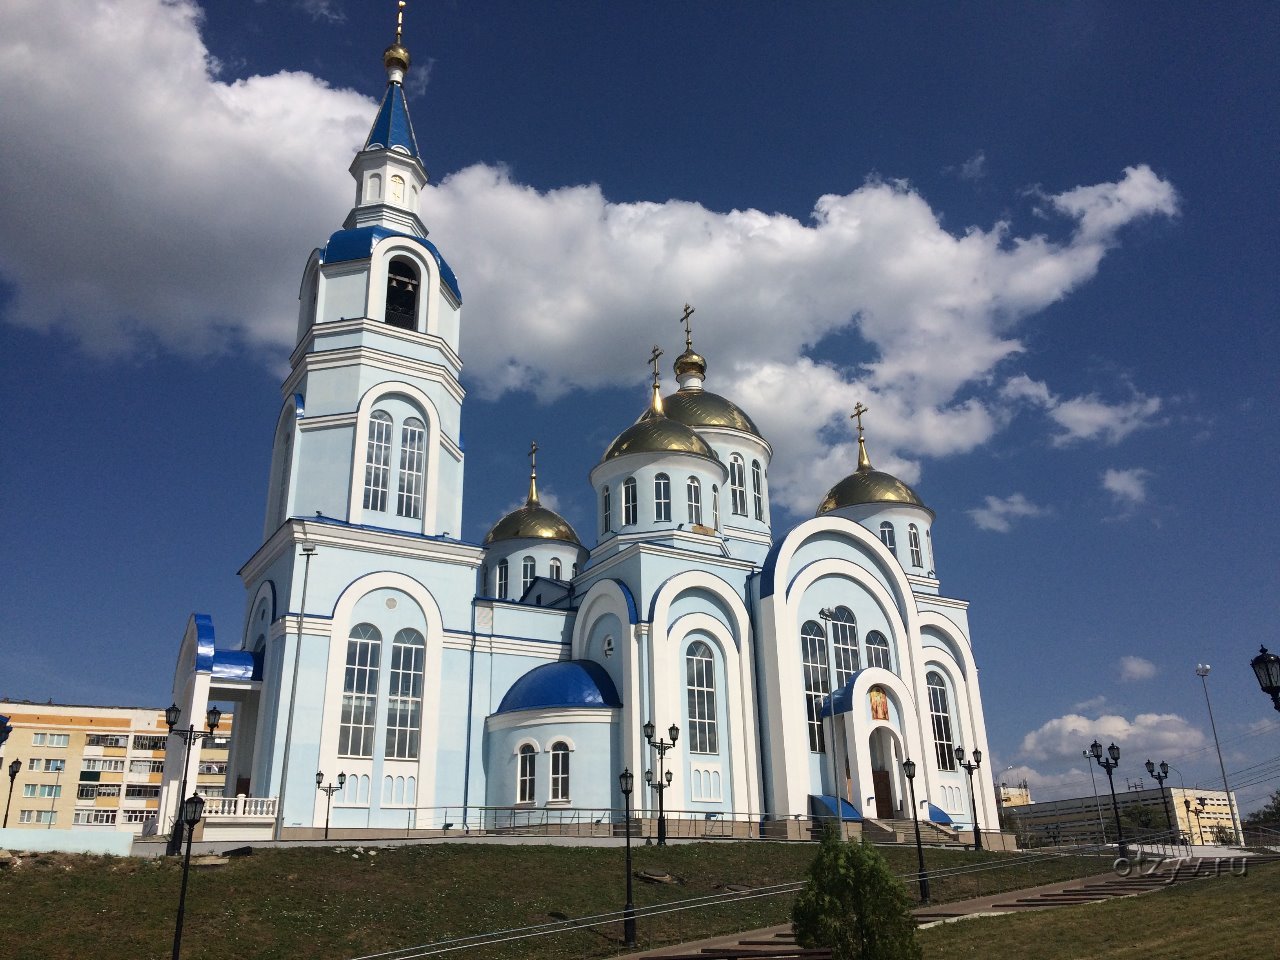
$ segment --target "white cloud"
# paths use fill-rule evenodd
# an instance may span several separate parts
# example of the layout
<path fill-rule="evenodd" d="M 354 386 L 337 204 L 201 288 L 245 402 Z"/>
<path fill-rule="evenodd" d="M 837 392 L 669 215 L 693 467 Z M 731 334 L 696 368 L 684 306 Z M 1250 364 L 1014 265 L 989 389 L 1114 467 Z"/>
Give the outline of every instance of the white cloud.
<path fill-rule="evenodd" d="M 986 175 L 986 157 L 984 151 L 979 150 L 961 165 L 959 171 L 960 178 L 966 180 L 978 180 Z"/>
<path fill-rule="evenodd" d="M 1116 403 L 1105 401 L 1094 393 L 1066 399 L 1057 396 L 1042 382 L 1033 380 L 1023 373 L 1008 379 L 1000 390 L 1000 397 L 1012 405 L 1024 404 L 1043 409 L 1060 430 L 1053 438 L 1054 446 L 1065 446 L 1078 441 L 1096 440 L 1114 445 L 1138 429 L 1154 425 L 1163 404 L 1161 398 L 1144 395 L 1130 387 L 1130 398 Z"/>
<path fill-rule="evenodd" d="M 1098 695 L 1089 699 L 1072 705 L 1072 711 L 1078 713 L 1090 711 L 1096 711 L 1106 705 L 1108 698 L 1104 695 Z"/>
<path fill-rule="evenodd" d="M 1146 713 L 1137 715 L 1131 720 L 1117 714 L 1103 714 L 1092 719 L 1080 714 L 1072 713 L 1051 720 L 1024 736 L 1020 751 L 1026 759 L 1049 761 L 1078 758 L 1095 738 L 1105 746 L 1115 741 L 1125 755 L 1136 758 L 1135 763 L 1158 754 L 1167 756 L 1184 755 L 1207 743 L 1204 733 L 1177 714 Z"/>
<path fill-rule="evenodd" d="M 295 0 L 295 6 L 305 12 L 314 20 L 318 21 L 322 20 L 335 23 L 346 22 L 347 16 L 340 0 Z"/>
<path fill-rule="evenodd" d="M 1011 530 L 1012 520 L 1016 518 L 1041 516 L 1047 512 L 1046 508 L 1037 505 L 1031 502 L 1022 493 L 1016 493 L 1004 498 L 987 495 L 984 506 L 966 511 L 980 529 L 1006 533 Z"/>
<path fill-rule="evenodd" d="M 610 203 L 595 184 L 541 192 L 519 183 L 502 167 L 475 164 L 447 177 L 424 193 L 423 216 L 463 284 L 468 385 L 486 397 L 525 388 L 548 400 L 568 391 L 634 382 L 643 403 L 644 356 L 687 300 L 698 306 L 697 348 L 712 360 L 708 387 L 740 401 L 776 445 L 773 491 L 779 504 L 805 513 L 856 461 L 844 416 L 858 398 L 872 406 L 871 449 L 876 464 L 914 481 L 921 457 L 963 452 L 989 440 L 1007 420 L 1007 398 L 983 395 L 997 365 L 1021 353 L 1018 324 L 1089 280 L 1126 223 L 1177 212 L 1175 189 L 1144 166 L 1129 167 L 1119 181 L 1074 188 L 1044 199 L 1074 227 L 1067 240 L 1015 235 L 1007 222 L 951 234 L 922 196 L 905 183 L 870 180 L 849 194 L 820 196 L 806 221 L 750 209 L 719 212 L 685 201 Z M 345 171 L 376 109 L 370 99 L 300 72 L 222 82 L 199 34 L 199 10 L 188 0 L 126 0 L 100 5 L 13 0 L 0 6 L 0 127 L 21 135 L 22 149 L 0 152 L 0 178 L 24 187 L 0 193 L 0 273 L 16 290 L 4 320 L 39 330 L 64 329 L 94 353 L 127 353 L 156 347 L 199 356 L 248 344 L 276 357 L 294 341 L 298 276 L 308 252 L 342 222 L 352 191 Z M 1060 402 L 1049 412 L 1069 439 L 1095 437 L 1113 442 L 1154 417 L 1160 400 L 1137 395 L 1117 408 L 1089 396 Z M 807 352 L 825 337 L 855 330 L 869 346 L 868 355 L 814 361 Z M 62 55 L 52 70 L 43 52 L 55 36 Z"/>
<path fill-rule="evenodd" d="M 1120 658 L 1119 664 L 1121 680 L 1126 682 L 1152 679 L 1157 673 L 1157 669 L 1154 663 L 1141 657 L 1127 655 Z"/>
<path fill-rule="evenodd" d="M 1101 482 L 1104 489 L 1112 495 L 1116 503 L 1128 507 L 1135 506 L 1144 502 L 1147 495 L 1146 484 L 1151 475 L 1151 471 L 1142 468 L 1122 469 L 1106 469 L 1102 475 Z"/>

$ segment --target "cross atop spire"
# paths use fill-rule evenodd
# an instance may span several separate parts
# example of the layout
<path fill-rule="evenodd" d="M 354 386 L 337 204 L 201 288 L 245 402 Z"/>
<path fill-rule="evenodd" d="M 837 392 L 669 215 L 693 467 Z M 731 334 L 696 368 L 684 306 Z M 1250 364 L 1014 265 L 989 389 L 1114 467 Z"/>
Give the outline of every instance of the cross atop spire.
<path fill-rule="evenodd" d="M 858 437 L 858 471 L 868 471 L 872 469 L 865 445 L 862 416 L 870 410 L 859 400 L 856 404 L 850 419 L 856 420 Z"/>
<path fill-rule="evenodd" d="M 660 389 L 660 379 L 658 369 L 658 360 L 663 354 L 661 348 L 655 344 L 648 362 L 652 365 L 653 387 L 652 411 L 660 415 L 664 414 L 663 405 Z"/>
<path fill-rule="evenodd" d="M 684 324 L 686 336 L 686 350 L 692 350 L 691 323 L 691 316 L 697 310 L 686 302 L 683 315 L 679 320 Z"/>
<path fill-rule="evenodd" d="M 398 0 L 397 7 L 397 18 L 395 38 L 395 44 L 401 44 L 402 38 L 403 27 L 404 9 L 406 5 L 406 0 Z"/>
<path fill-rule="evenodd" d="M 532 440 L 528 454 L 531 466 L 529 491 L 526 506 L 535 506 L 539 505 L 536 483 L 537 474 L 536 471 L 536 455 L 538 448 L 536 440 Z"/>

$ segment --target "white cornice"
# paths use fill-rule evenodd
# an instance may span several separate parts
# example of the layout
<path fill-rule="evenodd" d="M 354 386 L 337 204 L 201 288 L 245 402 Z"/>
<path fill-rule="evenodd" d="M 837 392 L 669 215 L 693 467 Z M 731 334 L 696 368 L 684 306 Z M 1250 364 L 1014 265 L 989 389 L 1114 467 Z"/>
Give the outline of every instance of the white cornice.
<path fill-rule="evenodd" d="M 439 383 L 460 405 L 465 397 L 465 392 L 452 372 L 440 364 L 416 360 L 367 347 L 361 346 L 305 354 L 294 368 L 281 388 L 285 397 L 297 392 L 299 383 L 305 374 L 319 370 L 360 365 L 400 375 L 407 375 Z"/>
<path fill-rule="evenodd" d="M 922 601 L 926 604 L 930 604 L 957 609 L 966 610 L 970 606 L 969 601 L 945 597 L 933 594 L 913 594 L 917 601 L 917 607 L 920 607 Z"/>
<path fill-rule="evenodd" d="M 546 707 L 516 711 L 487 717 L 485 722 L 488 729 L 492 731 L 553 723 L 597 723 L 606 724 L 614 722 L 620 708 L 610 707 L 584 708 Z"/>
<path fill-rule="evenodd" d="M 593 565 L 582 573 L 579 579 L 593 579 L 599 574 L 629 558 L 636 552 L 687 561 L 693 556 L 705 560 L 708 564 L 748 571 L 754 570 L 756 565 L 750 562 L 726 556 L 700 552 L 695 554 L 673 547 L 659 546 L 647 541 L 637 540 L 620 549 L 618 553 Z M 706 536 L 675 531 L 687 539 L 700 544 L 719 539 Z"/>
<path fill-rule="evenodd" d="M 296 367 L 304 353 L 309 352 L 319 336 L 330 336 L 362 331 L 411 344 L 429 346 L 439 351 L 453 368 L 455 376 L 460 374 L 463 364 L 460 357 L 447 341 L 438 336 L 400 328 L 365 317 L 353 317 L 313 324 L 291 354 L 290 365 Z"/>

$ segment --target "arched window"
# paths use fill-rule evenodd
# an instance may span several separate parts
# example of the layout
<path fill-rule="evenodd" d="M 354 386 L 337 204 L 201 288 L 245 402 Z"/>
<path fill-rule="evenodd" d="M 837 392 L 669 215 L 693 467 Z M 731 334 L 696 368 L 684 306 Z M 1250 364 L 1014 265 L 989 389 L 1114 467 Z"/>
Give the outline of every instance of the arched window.
<path fill-rule="evenodd" d="M 366 465 L 363 505 L 366 510 L 386 511 L 389 481 L 392 434 L 392 417 L 384 411 L 376 410 L 370 415 L 367 438 Z"/>
<path fill-rule="evenodd" d="M 718 754 L 718 736 L 716 718 L 716 701 L 714 659 L 710 647 L 702 641 L 696 641 L 689 646 L 686 657 L 687 691 L 689 730 L 689 749 L 691 753 Z"/>
<path fill-rule="evenodd" d="M 699 480 L 695 477 L 690 476 L 687 481 L 687 495 L 688 523 L 702 525 L 701 489 Z"/>
<path fill-rule="evenodd" d="M 936 561 L 932 545 L 931 534 L 931 530 L 926 530 L 926 540 L 928 551 L 928 567 L 930 575 L 936 574 Z"/>
<path fill-rule="evenodd" d="M 388 267 L 388 278 L 386 296 L 386 322 L 392 326 L 412 330 L 416 328 L 419 276 L 417 268 L 407 260 L 397 257 L 391 261 Z"/>
<path fill-rule="evenodd" d="M 718 495 L 719 491 L 717 485 L 712 485 L 711 492 L 712 516 L 714 529 L 720 530 L 720 512 Z"/>
<path fill-rule="evenodd" d="M 410 627 L 399 631 L 394 637 L 390 667 L 390 686 L 387 714 L 386 759 L 417 759 L 419 755 L 419 742 L 422 719 L 421 707 L 425 651 L 425 640 L 420 632 Z"/>
<path fill-rule="evenodd" d="M 741 456 L 737 454 L 733 454 L 730 459 L 729 466 L 729 478 L 731 490 L 731 510 L 734 515 L 746 515 L 746 498 L 744 462 Z"/>
<path fill-rule="evenodd" d="M 579 576 L 579 564 L 575 562 L 572 566 L 572 572 L 571 576 L 575 579 Z"/>
<path fill-rule="evenodd" d="M 624 482 L 623 487 L 624 525 L 636 525 L 638 508 L 637 501 L 637 485 L 634 477 L 629 477 Z"/>
<path fill-rule="evenodd" d="M 562 565 L 560 559 L 551 559 L 549 566 L 549 575 L 552 580 L 562 580 Z"/>
<path fill-rule="evenodd" d="M 404 198 L 405 179 L 401 176 L 397 174 L 390 177 L 389 184 L 388 199 L 394 203 L 402 203 Z"/>
<path fill-rule="evenodd" d="M 859 669 L 858 641 L 856 619 L 853 613 L 846 607 L 840 606 L 835 609 L 831 623 L 832 637 L 834 649 L 834 664 L 837 688 L 842 687 L 853 673 Z"/>
<path fill-rule="evenodd" d="M 422 420 L 410 416 L 402 424 L 398 490 L 397 515 L 415 519 L 421 519 L 422 509 L 425 457 L 425 428 Z"/>
<path fill-rule="evenodd" d="M 359 623 L 353 627 L 349 635 L 346 657 L 338 752 L 340 756 L 372 757 L 376 722 L 376 705 L 378 689 L 381 635 L 377 628 L 368 623 Z"/>
<path fill-rule="evenodd" d="M 896 556 L 896 541 L 894 528 L 891 522 L 885 521 L 879 525 L 880 538 L 887 549 Z"/>
<path fill-rule="evenodd" d="M 534 803 L 536 798 L 536 752 L 533 746 L 526 744 L 519 749 L 519 763 L 517 803 Z"/>
<path fill-rule="evenodd" d="M 752 460 L 752 485 L 754 504 L 754 513 L 756 521 L 763 521 L 764 517 L 763 484 L 763 473 L 761 464 L 759 460 Z"/>
<path fill-rule="evenodd" d="M 888 640 L 881 631 L 871 630 L 866 636 L 865 640 L 867 667 L 879 667 L 889 670 L 893 670 L 891 653 Z"/>
<path fill-rule="evenodd" d="M 655 521 L 660 522 L 669 522 L 671 518 L 671 493 L 669 476 L 664 473 L 658 473 L 655 478 Z"/>
<path fill-rule="evenodd" d="M 497 581 L 497 597 L 504 600 L 508 598 L 509 588 L 509 565 L 507 560 L 503 559 L 498 563 L 496 571 Z"/>
<path fill-rule="evenodd" d="M 568 801 L 570 797 L 570 752 L 566 743 L 561 741 L 555 743 L 551 749 L 551 774 L 549 799 L 553 801 Z"/>
<path fill-rule="evenodd" d="M 531 556 L 525 556 L 522 561 L 522 583 L 521 596 L 526 592 L 533 583 L 536 576 L 536 566 L 535 559 Z"/>
<path fill-rule="evenodd" d="M 611 495 L 609 486 L 605 485 L 602 489 L 602 502 L 601 506 L 602 526 L 602 532 L 607 535 L 611 529 Z"/>
<path fill-rule="evenodd" d="M 921 547 L 918 529 L 914 523 L 908 526 L 909 545 L 911 562 L 914 567 L 922 567 L 922 562 Z"/>
<path fill-rule="evenodd" d="M 825 753 L 823 724 L 821 714 L 822 701 L 829 692 L 825 634 L 821 626 L 815 621 L 809 620 L 804 623 L 801 629 L 802 660 L 810 751 L 820 753 Z"/>
<path fill-rule="evenodd" d="M 930 671 L 926 677 L 936 754 L 939 770 L 954 771 L 956 767 L 951 719 L 949 709 L 947 689 L 942 675 L 936 671 Z"/>

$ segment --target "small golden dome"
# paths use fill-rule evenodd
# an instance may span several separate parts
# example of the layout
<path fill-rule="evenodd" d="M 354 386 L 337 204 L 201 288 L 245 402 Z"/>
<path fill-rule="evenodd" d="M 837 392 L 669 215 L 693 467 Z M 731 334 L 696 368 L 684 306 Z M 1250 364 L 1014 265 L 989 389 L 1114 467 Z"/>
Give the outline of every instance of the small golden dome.
<path fill-rule="evenodd" d="M 881 471 L 860 469 L 832 487 L 815 513 L 819 516 L 842 507 L 872 503 L 902 503 L 917 506 L 931 513 L 911 487 L 889 474 Z"/>
<path fill-rule="evenodd" d="M 650 407 L 632 426 L 622 432 L 610 445 L 602 458 L 602 462 L 622 455 L 638 453 L 687 453 L 719 461 L 711 447 L 696 433 L 686 425 Z"/>
<path fill-rule="evenodd" d="M 667 417 L 693 428 L 722 427 L 740 430 L 760 438 L 760 432 L 750 417 L 738 406 L 722 396 L 700 389 L 682 389 L 662 400 Z"/>
<path fill-rule="evenodd" d="M 700 378 L 705 378 L 707 362 L 704 357 L 692 350 L 691 342 L 685 352 L 678 356 L 673 366 L 677 379 L 691 373 Z"/>
<path fill-rule="evenodd" d="M 527 504 L 504 516 L 490 531 L 483 540 L 486 545 L 500 541 L 527 538 L 535 538 L 566 541 L 580 546 L 580 540 L 571 525 L 562 517 L 553 511 L 537 503 Z"/>
<path fill-rule="evenodd" d="M 384 52 L 383 58 L 384 68 L 388 70 L 397 68 L 403 73 L 408 71 L 410 64 L 410 53 L 401 43 L 397 42 L 389 46 Z"/>

